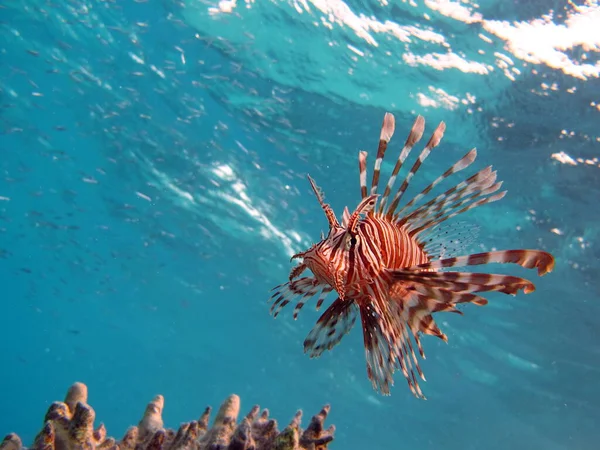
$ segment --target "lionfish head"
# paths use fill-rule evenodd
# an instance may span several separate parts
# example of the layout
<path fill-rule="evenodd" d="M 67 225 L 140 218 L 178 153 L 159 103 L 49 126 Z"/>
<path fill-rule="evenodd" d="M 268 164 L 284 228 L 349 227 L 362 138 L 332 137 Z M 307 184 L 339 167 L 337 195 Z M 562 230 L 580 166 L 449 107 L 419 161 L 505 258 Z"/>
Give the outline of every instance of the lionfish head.
<path fill-rule="evenodd" d="M 312 245 L 308 250 L 296 254 L 292 256 L 291 260 L 298 259 L 303 259 L 302 263 L 294 269 L 290 275 L 290 280 L 300 274 L 304 269 L 308 268 L 314 273 L 316 277 L 322 281 L 329 281 L 331 278 L 330 268 L 331 254 L 335 244 L 336 237 L 345 231 L 337 219 L 331 207 L 324 202 L 324 196 L 322 191 L 316 184 L 312 178 L 308 175 L 308 179 L 315 194 L 325 214 L 328 221 L 329 231 L 326 237 L 322 232 L 320 241 Z"/>
<path fill-rule="evenodd" d="M 328 221 L 329 229 L 327 236 L 322 234 L 321 240 L 305 251 L 293 255 L 291 260 L 302 258 L 303 262 L 294 268 L 290 275 L 290 280 L 300 275 L 306 268 L 310 269 L 319 281 L 325 282 L 333 287 L 343 296 L 343 288 L 346 266 L 344 262 L 348 253 L 352 248 L 357 235 L 357 228 L 361 215 L 370 212 L 376 205 L 377 195 L 366 196 L 351 215 L 345 208 L 342 225 L 337 219 L 331 207 L 324 202 L 324 194 L 309 175 L 308 179 L 320 205 L 324 212 Z"/>

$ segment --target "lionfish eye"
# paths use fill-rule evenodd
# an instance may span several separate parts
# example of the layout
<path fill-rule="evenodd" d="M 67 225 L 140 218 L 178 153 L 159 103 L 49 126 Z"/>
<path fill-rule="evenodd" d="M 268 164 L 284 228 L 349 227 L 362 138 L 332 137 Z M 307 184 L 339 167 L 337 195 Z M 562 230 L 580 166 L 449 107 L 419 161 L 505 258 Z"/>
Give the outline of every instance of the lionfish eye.
<path fill-rule="evenodd" d="M 350 242 L 351 246 L 355 246 L 357 242 L 357 238 L 354 236 L 352 236 Z"/>

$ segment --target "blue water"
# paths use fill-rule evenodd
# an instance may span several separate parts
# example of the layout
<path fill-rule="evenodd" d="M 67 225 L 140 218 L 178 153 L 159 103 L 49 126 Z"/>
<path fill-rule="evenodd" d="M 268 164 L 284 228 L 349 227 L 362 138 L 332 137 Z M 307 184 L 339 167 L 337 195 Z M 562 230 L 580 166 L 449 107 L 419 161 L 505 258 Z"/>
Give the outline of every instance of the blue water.
<path fill-rule="evenodd" d="M 97 417 L 117 439 L 139 420 L 147 402 L 158 392 L 166 396 L 165 422 L 170 428 L 198 417 L 206 405 L 217 406 L 230 392 L 240 394 L 244 411 L 258 403 L 285 425 L 299 407 L 312 416 L 325 402 L 333 405 L 329 421 L 337 426 L 334 449 L 571 449 L 597 446 L 600 411 L 598 304 L 600 161 L 599 37 L 600 8 L 597 3 L 481 1 L 479 5 L 432 0 L 409 2 L 319 0 L 278 2 L 169 0 L 106 1 L 4 0 L 0 6 L 0 265 L 2 324 L 0 328 L 0 433 L 17 432 L 29 444 L 41 426 L 46 408 L 76 381 L 86 382 Z M 425 115 L 428 132 L 442 119 L 449 125 L 442 145 L 428 160 L 410 192 L 415 193 L 472 147 L 478 147 L 478 169 L 492 163 L 509 192 L 504 200 L 471 212 L 465 219 L 480 224 L 480 249 L 541 248 L 557 256 L 556 271 L 545 277 L 511 268 L 511 273 L 526 274 L 538 285 L 536 293 L 514 297 L 491 294 L 488 307 L 465 307 L 465 315 L 438 318 L 450 344 L 424 337 L 427 402 L 413 398 L 399 372 L 390 398 L 377 395 L 366 376 L 362 338 L 358 326 L 332 351 L 313 361 L 303 354 L 302 341 L 319 316 L 310 302 L 294 322 L 288 310 L 273 321 L 266 302 L 271 288 L 287 279 L 290 255 L 315 242 L 326 223 L 306 181 L 306 172 L 318 181 L 337 213 L 358 203 L 357 152 L 366 148 L 373 156 L 384 111 L 395 113 L 398 128 L 389 153 L 396 155 L 416 114 Z"/>

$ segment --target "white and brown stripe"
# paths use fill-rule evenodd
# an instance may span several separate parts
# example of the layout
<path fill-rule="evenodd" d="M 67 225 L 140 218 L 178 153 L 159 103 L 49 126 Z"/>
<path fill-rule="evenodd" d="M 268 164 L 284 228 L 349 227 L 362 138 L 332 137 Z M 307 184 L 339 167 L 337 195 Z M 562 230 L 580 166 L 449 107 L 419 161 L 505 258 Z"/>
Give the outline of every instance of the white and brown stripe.
<path fill-rule="evenodd" d="M 361 202 L 352 213 L 345 207 L 341 225 L 315 182 L 309 177 L 310 184 L 328 220 L 329 232 L 321 241 L 293 258 L 302 258 L 302 262 L 292 270 L 289 281 L 275 288 L 271 311 L 275 315 L 294 298 L 299 299 L 293 314 L 295 319 L 306 299 L 317 295 L 317 309 L 328 293 L 335 290 L 339 296 L 320 318 L 304 342 L 305 352 L 316 358 L 326 350 L 333 348 L 352 327 L 360 312 L 367 363 L 367 374 L 375 389 L 389 395 L 395 369 L 400 369 L 414 395 L 424 397 L 416 377 L 424 378 L 412 341 L 416 343 L 419 355 L 425 357 L 419 334 L 433 335 L 447 341 L 447 337 L 436 324 L 432 314 L 440 312 L 462 313 L 457 309 L 457 304 L 470 303 L 481 306 L 488 302 L 479 293 L 493 291 L 513 295 L 521 291 L 528 293 L 536 288 L 529 280 L 509 275 L 452 271 L 447 269 L 495 263 L 511 263 L 530 269 L 537 268 L 539 276 L 552 271 L 554 261 L 551 254 L 538 250 L 512 250 L 462 255 L 447 254 L 463 247 L 451 242 L 446 246 L 438 225 L 467 211 L 502 198 L 506 192 L 497 193 L 502 184 L 489 166 L 419 206 L 418 203 L 449 177 L 469 167 L 476 160 L 476 149 L 469 151 L 398 211 L 398 206 L 412 179 L 433 149 L 438 146 L 445 131 L 444 122 L 440 123 L 410 169 L 388 207 L 387 203 L 400 170 L 411 151 L 423 136 L 424 120 L 420 116 L 416 119 L 396 162 L 378 206 L 377 193 L 383 159 L 395 127 L 394 117 L 386 112 L 382 126 L 370 189 L 367 185 L 367 152 L 359 152 Z M 299 278 L 309 268 L 313 276 Z M 455 226 L 450 235 L 461 235 Z"/>

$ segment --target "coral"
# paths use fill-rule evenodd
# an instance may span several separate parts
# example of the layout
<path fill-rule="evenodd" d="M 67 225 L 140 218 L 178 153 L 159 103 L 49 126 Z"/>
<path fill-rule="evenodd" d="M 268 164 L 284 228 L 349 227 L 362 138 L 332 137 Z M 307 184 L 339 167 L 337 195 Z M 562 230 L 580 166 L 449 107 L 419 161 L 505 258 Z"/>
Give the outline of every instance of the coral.
<path fill-rule="evenodd" d="M 36 437 L 30 450 L 184 450 L 324 450 L 333 439 L 334 425 L 324 430 L 324 423 L 329 411 L 328 404 L 313 417 L 307 429 L 302 430 L 300 426 L 302 412 L 298 411 L 289 425 L 281 433 L 277 428 L 277 422 L 269 417 L 269 412 L 265 409 L 259 415 L 260 407 L 256 406 L 237 424 L 241 401 L 237 395 L 230 395 L 221 406 L 211 428 L 209 422 L 211 407 L 207 408 L 198 420 L 182 424 L 178 431 L 164 428 L 162 417 L 164 397 L 158 394 L 147 406 L 143 417 L 137 426 L 130 427 L 120 442 L 108 436 L 103 423 L 94 429 L 95 412 L 87 403 L 87 385 L 76 382 L 68 391 L 64 402 L 54 402 L 46 414 L 43 428 Z M 11 433 L 0 444 L 0 450 L 26 450 L 17 434 Z"/>

